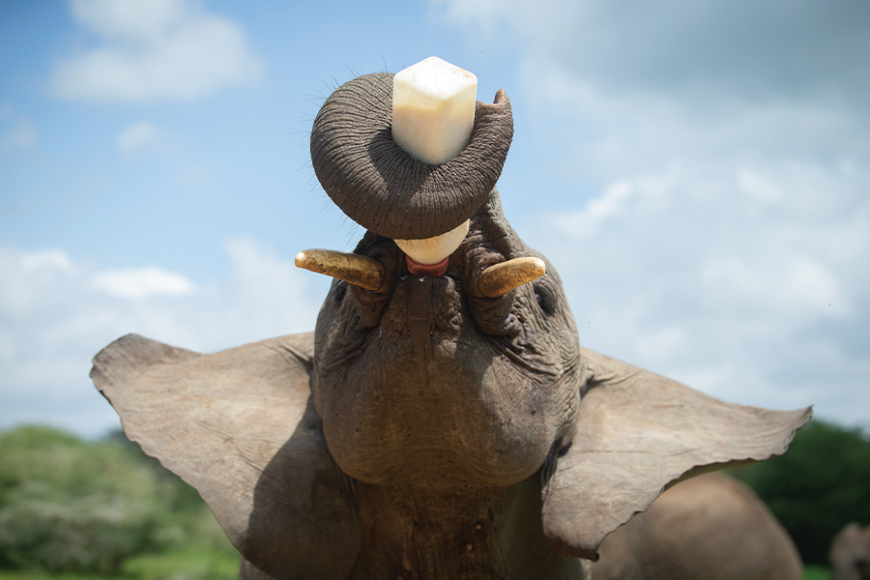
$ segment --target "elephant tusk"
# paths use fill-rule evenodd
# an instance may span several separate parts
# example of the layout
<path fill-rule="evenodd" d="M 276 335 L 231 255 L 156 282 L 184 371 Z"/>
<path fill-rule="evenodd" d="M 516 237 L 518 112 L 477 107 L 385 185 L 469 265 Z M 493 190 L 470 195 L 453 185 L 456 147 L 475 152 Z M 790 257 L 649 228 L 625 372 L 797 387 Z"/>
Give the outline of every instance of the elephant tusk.
<path fill-rule="evenodd" d="M 538 278 L 544 274 L 546 270 L 545 264 L 541 259 L 533 257 L 525 257 L 521 258 L 515 258 L 486 268 L 479 277 L 479 292 L 484 296 L 491 298 L 499 298 L 514 289 Z"/>
<path fill-rule="evenodd" d="M 294 259 L 297 267 L 343 280 L 349 283 L 374 292 L 379 291 L 382 287 L 386 278 L 383 266 L 377 261 L 371 258 L 359 255 L 329 250 L 312 249 L 299 252 Z"/>

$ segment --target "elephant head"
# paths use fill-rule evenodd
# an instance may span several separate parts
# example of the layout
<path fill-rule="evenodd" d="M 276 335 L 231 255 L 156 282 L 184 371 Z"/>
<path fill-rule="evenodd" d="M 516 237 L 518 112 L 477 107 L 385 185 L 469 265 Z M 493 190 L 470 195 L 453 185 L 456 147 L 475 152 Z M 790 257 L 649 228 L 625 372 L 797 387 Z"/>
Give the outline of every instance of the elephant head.
<path fill-rule="evenodd" d="M 495 185 L 513 133 L 509 101 L 501 91 L 493 105 L 478 104 L 473 139 L 459 157 L 440 166 L 427 165 L 404 152 L 389 138 L 391 74 L 366 75 L 344 85 L 328 99 L 314 123 L 312 149 L 315 170 L 329 195 L 369 229 L 353 254 L 368 258 L 380 274 L 379 288 L 371 290 L 338 279 L 330 290 L 316 324 L 312 391 L 330 449 L 342 470 L 365 483 L 390 486 L 390 482 L 420 480 L 431 486 L 510 486 L 538 471 L 556 441 L 568 441 L 578 408 L 579 347 L 577 333 L 556 271 L 548 264 L 544 276 L 506 291 L 501 279 L 516 277 L 513 269 L 493 281 L 492 266 L 515 264 L 520 271 L 529 258 L 545 259 L 523 243 L 504 218 Z M 405 255 L 391 238 L 426 238 L 449 230 L 470 217 L 469 233 L 449 258 L 446 272 L 438 277 L 410 274 Z"/>
<path fill-rule="evenodd" d="M 870 580 L 870 526 L 862 527 L 857 523 L 853 522 L 845 526 L 833 539 L 829 556 L 833 569 L 833 580 Z"/>
<path fill-rule="evenodd" d="M 338 280 L 333 284 L 320 313 L 315 333 L 312 391 L 331 452 L 341 468 L 352 477 L 376 485 L 419 478 L 437 486 L 478 485 L 508 486 L 523 480 L 538 470 L 557 441 L 567 444 L 574 426 L 579 401 L 580 359 L 576 329 L 556 271 L 548 263 L 546 274 L 501 296 L 488 297 L 480 290 L 482 273 L 494 265 L 518 258 L 543 257 L 526 247 L 503 218 L 497 193 L 493 191 L 487 203 L 472 216 L 469 234 L 450 258 L 447 274 L 437 277 L 410 275 L 403 254 L 391 239 L 369 232 L 354 253 L 374 259 L 383 267 L 385 284 L 378 293 Z"/>
<path fill-rule="evenodd" d="M 244 578 L 436 578 L 584 578 L 586 567 L 577 558 L 593 559 L 605 536 L 647 507 L 668 485 L 706 471 L 754 462 L 784 452 L 795 431 L 810 417 L 809 409 L 786 413 L 722 403 L 669 380 L 580 347 L 575 325 L 556 269 L 520 239 L 505 219 L 495 186 L 513 134 L 509 100 L 501 90 L 492 106 L 479 103 L 471 142 L 456 159 L 435 167 L 412 159 L 392 142 L 389 131 L 390 74 L 363 76 L 340 87 L 324 104 L 311 133 L 314 170 L 327 192 L 348 215 L 368 229 L 352 254 L 313 251 L 296 257 L 306 267 L 335 276 L 312 333 L 278 338 L 210 355 L 201 355 L 128 334 L 94 358 L 93 380 L 118 411 L 129 437 L 199 490 L 246 559 Z M 426 238 L 445 232 L 470 219 L 469 233 L 437 276 L 417 273 L 393 240 Z"/>

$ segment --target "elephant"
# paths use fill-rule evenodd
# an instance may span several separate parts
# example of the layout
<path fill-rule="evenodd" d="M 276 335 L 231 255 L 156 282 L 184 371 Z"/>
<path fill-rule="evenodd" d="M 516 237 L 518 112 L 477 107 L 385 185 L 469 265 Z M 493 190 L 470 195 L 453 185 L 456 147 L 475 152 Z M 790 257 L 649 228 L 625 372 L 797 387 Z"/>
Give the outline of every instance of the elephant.
<path fill-rule="evenodd" d="M 334 277 L 312 332 L 274 338 L 212 354 L 201 354 L 134 335 L 123 336 L 95 356 L 91 377 L 119 414 L 127 436 L 198 490 L 242 556 L 241 579 L 527 579 L 589 579 L 590 565 L 606 535 L 649 507 L 667 485 L 709 471 L 753 463 L 784 452 L 795 433 L 811 416 L 811 407 L 786 413 L 725 403 L 660 376 L 582 347 L 556 268 L 517 235 L 506 220 L 496 186 L 514 130 L 509 99 L 499 90 L 492 104 L 477 102 L 471 141 L 457 158 L 436 166 L 415 160 L 390 138 L 390 73 L 359 76 L 341 86 L 326 100 L 314 122 L 311 140 L 312 163 L 320 183 L 344 213 L 367 229 L 352 254 L 313 250 L 297 255 L 297 264 Z M 470 219 L 469 231 L 440 274 L 421 272 L 393 240 L 421 240 L 455 228 Z"/>
<path fill-rule="evenodd" d="M 857 523 L 853 522 L 845 526 L 835 537 L 832 542 L 829 557 L 833 570 L 833 580 L 870 580 L 870 526 L 862 527 Z"/>
<path fill-rule="evenodd" d="M 646 510 L 606 537 L 599 550 L 600 559 L 592 565 L 592 580 L 647 580 L 661 578 L 675 580 L 721 580 L 740 579 L 799 580 L 802 576 L 802 563 L 798 552 L 789 535 L 763 502 L 745 485 L 735 479 L 716 473 L 708 473 L 681 483 L 667 490 Z"/>

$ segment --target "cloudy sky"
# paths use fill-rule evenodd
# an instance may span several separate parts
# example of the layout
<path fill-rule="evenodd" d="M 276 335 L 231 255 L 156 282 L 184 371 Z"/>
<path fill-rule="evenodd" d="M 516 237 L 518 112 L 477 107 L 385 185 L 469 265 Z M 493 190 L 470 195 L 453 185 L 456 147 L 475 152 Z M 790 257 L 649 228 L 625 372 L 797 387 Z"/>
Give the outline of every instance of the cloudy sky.
<path fill-rule="evenodd" d="M 294 253 L 313 246 L 350 250 L 363 232 L 334 208 L 313 176 L 307 144 L 311 123 L 325 96 L 358 73 L 397 71 L 433 54 L 477 74 L 479 100 L 489 100 L 503 87 L 513 102 L 516 134 L 499 186 L 508 217 L 524 239 L 547 254 L 561 272 L 584 345 L 669 376 L 728 401 L 782 409 L 815 404 L 816 416 L 870 428 L 870 72 L 870 4 L 863 0 L 713 0 L 705 3 L 580 0 L 431 0 L 427 2 L 317 2 L 300 12 L 284 2 L 85 0 L 30 2 L 0 1 L 0 429 L 27 422 L 50 423 L 96 437 L 119 423 L 87 378 L 93 354 L 128 331 L 196 350 L 212 351 L 267 337 L 311 330 L 328 281 L 292 266 Z"/>

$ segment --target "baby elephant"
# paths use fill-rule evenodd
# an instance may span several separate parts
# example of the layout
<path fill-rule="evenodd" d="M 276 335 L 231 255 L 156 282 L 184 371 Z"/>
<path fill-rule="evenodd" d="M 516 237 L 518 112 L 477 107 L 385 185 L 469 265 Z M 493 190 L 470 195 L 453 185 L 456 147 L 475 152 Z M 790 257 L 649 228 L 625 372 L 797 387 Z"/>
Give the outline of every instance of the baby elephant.
<path fill-rule="evenodd" d="M 684 580 L 797 580 L 801 578 L 802 564 L 794 544 L 784 529 L 758 497 L 742 483 L 720 474 L 707 474 L 678 484 L 659 497 L 646 512 L 638 515 L 606 538 L 599 551 L 601 559 L 592 566 L 593 580 L 654 580 L 659 579 Z"/>
<path fill-rule="evenodd" d="M 870 580 L 870 526 L 862 528 L 858 523 L 850 523 L 843 528 L 833 540 L 829 556 L 834 572 L 833 580 Z"/>
<path fill-rule="evenodd" d="M 312 332 L 279 337 L 212 354 L 201 354 L 134 335 L 123 336 L 96 355 L 91 377 L 119 413 L 128 436 L 199 491 L 245 560 L 240 578 L 284 580 L 588 580 L 589 567 L 606 535 L 649 507 L 668 484 L 712 470 L 752 463 L 783 453 L 797 430 L 810 418 L 811 409 L 782 412 L 725 403 L 658 375 L 582 347 L 558 272 L 544 256 L 527 245 L 507 222 L 496 186 L 513 132 L 509 100 L 501 90 L 492 104 L 478 103 L 471 141 L 457 158 L 436 166 L 409 157 L 391 138 L 393 76 L 368 74 L 343 85 L 325 101 L 311 132 L 312 163 L 320 183 L 342 210 L 367 230 L 352 254 L 317 249 L 296 255 L 299 266 L 335 277 Z M 443 263 L 422 265 L 404 253 L 399 242 L 429 239 L 465 224 L 469 231 Z"/>

